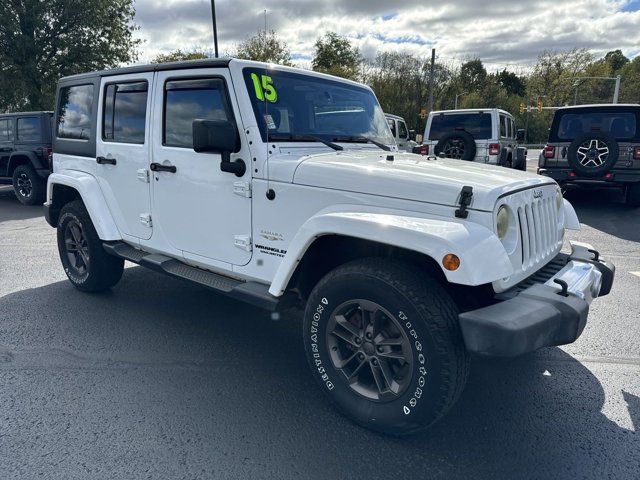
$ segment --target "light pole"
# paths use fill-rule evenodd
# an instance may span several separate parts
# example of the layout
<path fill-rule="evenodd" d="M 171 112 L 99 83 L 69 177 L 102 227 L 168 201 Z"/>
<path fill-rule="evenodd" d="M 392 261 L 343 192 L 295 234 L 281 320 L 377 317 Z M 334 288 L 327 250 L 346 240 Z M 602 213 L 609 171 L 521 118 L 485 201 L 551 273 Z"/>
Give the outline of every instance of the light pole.
<path fill-rule="evenodd" d="M 456 94 L 455 99 L 454 106 L 454 110 L 457 110 L 458 106 L 458 98 L 468 93 L 469 92 L 461 92 L 463 93 Z"/>
<path fill-rule="evenodd" d="M 211 0 L 212 20 L 213 26 L 214 48 L 215 54 L 215 58 L 218 58 L 219 56 L 218 46 L 217 29 L 216 15 L 215 8 L 215 0 Z"/>
<path fill-rule="evenodd" d="M 616 77 L 594 76 L 579 77 L 575 77 L 575 81 L 573 85 L 575 87 L 574 100 L 574 105 L 578 104 L 577 103 L 577 97 L 578 87 L 582 84 L 581 80 L 594 79 L 611 80 L 615 81 L 615 86 L 612 104 L 616 104 L 618 103 L 620 87 L 621 80 L 621 76 L 617 75 Z"/>

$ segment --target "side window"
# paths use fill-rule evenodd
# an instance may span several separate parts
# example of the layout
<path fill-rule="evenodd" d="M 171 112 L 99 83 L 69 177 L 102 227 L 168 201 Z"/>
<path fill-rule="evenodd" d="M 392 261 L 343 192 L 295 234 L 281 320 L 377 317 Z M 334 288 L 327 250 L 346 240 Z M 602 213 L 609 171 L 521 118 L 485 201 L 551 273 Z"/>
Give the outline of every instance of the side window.
<path fill-rule="evenodd" d="M 505 121 L 507 126 L 507 135 L 505 135 L 509 138 L 512 138 L 512 122 L 510 118 L 505 117 Z"/>
<path fill-rule="evenodd" d="M 3 119 L 5 120 L 0 120 L 0 141 L 11 141 L 12 139 L 13 134 L 12 129 L 11 120 L 7 119 Z"/>
<path fill-rule="evenodd" d="M 36 117 L 27 117 L 23 118 L 17 118 L 17 141 L 41 141 L 41 123 L 40 118 Z"/>
<path fill-rule="evenodd" d="M 220 79 L 200 79 L 198 80 L 179 80 L 166 82 L 165 89 L 164 123 L 163 144 L 167 146 L 193 148 L 192 125 L 194 119 L 224 120 L 233 119 L 233 114 L 227 98 L 225 83 Z"/>
<path fill-rule="evenodd" d="M 396 131 L 395 120 L 393 119 L 387 119 L 388 124 L 394 138 L 396 137 Z"/>
<path fill-rule="evenodd" d="M 399 138 L 403 139 L 407 139 L 408 137 L 408 131 L 405 122 L 399 121 L 398 124 Z"/>
<path fill-rule="evenodd" d="M 147 104 L 148 83 L 145 81 L 133 83 L 110 84 L 105 87 L 103 114 L 103 128 L 102 137 L 104 141 L 137 144 L 143 144 L 145 139 L 146 108 Z"/>
<path fill-rule="evenodd" d="M 500 118 L 500 137 L 505 138 L 503 137 L 507 137 L 507 132 L 506 119 L 504 116 L 500 115 L 499 120 Z"/>
<path fill-rule="evenodd" d="M 88 140 L 90 137 L 94 90 L 93 84 L 67 87 L 61 89 L 56 132 L 58 137 L 72 139 Z"/>

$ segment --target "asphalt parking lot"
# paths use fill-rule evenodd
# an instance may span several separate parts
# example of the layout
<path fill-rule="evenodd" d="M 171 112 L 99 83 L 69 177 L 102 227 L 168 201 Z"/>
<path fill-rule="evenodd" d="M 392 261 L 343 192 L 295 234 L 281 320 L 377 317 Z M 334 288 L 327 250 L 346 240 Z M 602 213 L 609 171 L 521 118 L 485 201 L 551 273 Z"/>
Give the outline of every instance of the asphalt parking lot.
<path fill-rule="evenodd" d="M 321 395 L 305 364 L 300 325 L 292 319 L 272 321 L 268 314 L 195 286 L 133 266 L 127 269 L 121 282 L 108 294 L 90 295 L 77 292 L 66 279 L 58 259 L 54 232 L 43 219 L 41 207 L 20 207 L 9 188 L 1 187 L 0 198 L 0 478 L 104 479 L 257 478 L 299 479 L 410 478 L 638 478 L 640 460 L 640 211 L 626 208 L 616 191 L 567 192 L 583 223 L 582 232 L 571 232 L 567 237 L 591 243 L 619 266 L 612 294 L 595 302 L 584 335 L 573 345 L 549 349 L 512 361 L 474 360 L 468 387 L 452 412 L 425 435 L 403 438 L 385 437 L 359 428 L 334 411 Z M 538 157 L 530 151 L 530 169 Z"/>

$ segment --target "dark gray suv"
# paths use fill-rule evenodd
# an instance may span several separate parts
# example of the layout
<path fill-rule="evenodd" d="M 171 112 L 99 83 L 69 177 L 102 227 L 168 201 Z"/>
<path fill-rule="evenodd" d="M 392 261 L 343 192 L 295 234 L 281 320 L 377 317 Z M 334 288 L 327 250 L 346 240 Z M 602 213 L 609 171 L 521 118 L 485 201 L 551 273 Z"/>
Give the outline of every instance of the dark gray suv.
<path fill-rule="evenodd" d="M 540 155 L 538 173 L 553 178 L 562 186 L 574 185 L 584 187 L 609 186 L 623 189 L 627 205 L 640 208 L 640 105 L 632 104 L 605 104 L 568 107 L 556 110 L 550 131 L 548 142 Z"/>
<path fill-rule="evenodd" d="M 50 157 L 52 150 L 52 142 L 51 129 L 53 112 L 44 112 L 25 112 L 5 114 L 0 114 L 0 184 L 13 184 L 16 196 L 21 203 L 27 205 L 33 205 L 44 202 L 47 178 L 50 172 Z"/>

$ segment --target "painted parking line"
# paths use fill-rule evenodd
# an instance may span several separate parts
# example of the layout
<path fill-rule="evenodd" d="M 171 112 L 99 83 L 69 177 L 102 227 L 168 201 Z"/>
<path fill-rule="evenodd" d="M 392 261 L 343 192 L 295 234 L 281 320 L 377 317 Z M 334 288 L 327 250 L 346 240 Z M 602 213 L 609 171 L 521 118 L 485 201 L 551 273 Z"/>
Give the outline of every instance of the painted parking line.
<path fill-rule="evenodd" d="M 640 277 L 640 271 L 636 271 L 638 272 L 630 272 L 631 274 L 636 276 L 639 277 Z"/>

